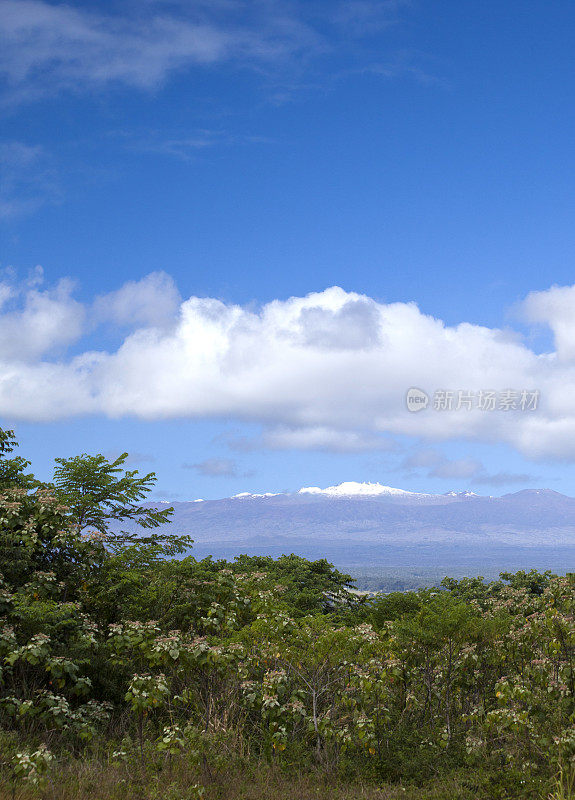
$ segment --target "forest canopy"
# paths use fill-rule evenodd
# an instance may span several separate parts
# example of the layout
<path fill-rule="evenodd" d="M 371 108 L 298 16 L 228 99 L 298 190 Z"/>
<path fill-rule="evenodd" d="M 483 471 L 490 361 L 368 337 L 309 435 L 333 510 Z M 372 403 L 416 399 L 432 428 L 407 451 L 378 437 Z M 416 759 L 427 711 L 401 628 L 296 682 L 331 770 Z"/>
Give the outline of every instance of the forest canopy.
<path fill-rule="evenodd" d="M 155 529 L 170 518 L 171 509 L 154 510 L 143 504 L 156 479 L 125 468 L 126 453 L 111 461 L 101 455 L 56 459 L 53 482 L 37 481 L 24 458 L 14 454 L 15 436 L 0 431 L 0 766 L 0 796 L 88 797 L 98 784 L 101 797 L 296 797 L 295 790 L 329 797 L 365 797 L 572 798 L 575 750 L 575 583 L 572 575 L 532 572 L 504 573 L 495 582 L 476 577 L 444 580 L 440 587 L 373 595 L 354 591 L 352 578 L 323 560 L 311 562 L 291 553 L 276 559 L 243 555 L 230 562 L 193 558 L 193 536 L 160 535 Z M 127 519 L 140 523 L 141 536 L 113 533 Z M 249 791 L 240 788 L 250 775 Z"/>

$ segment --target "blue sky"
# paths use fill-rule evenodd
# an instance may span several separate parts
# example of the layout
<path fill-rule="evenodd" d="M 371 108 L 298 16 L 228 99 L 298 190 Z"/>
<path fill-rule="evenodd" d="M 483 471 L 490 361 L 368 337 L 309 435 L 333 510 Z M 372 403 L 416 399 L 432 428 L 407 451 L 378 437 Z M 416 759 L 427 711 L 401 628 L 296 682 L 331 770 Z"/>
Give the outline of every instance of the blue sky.
<path fill-rule="evenodd" d="M 417 490 L 467 489 L 494 494 L 543 485 L 574 495 L 575 423 L 570 398 L 575 389 L 574 196 L 573 7 L 559 2 L 306 2 L 213 0 L 209 2 L 46 3 L 41 0 L 0 0 L 0 301 L 0 420 L 16 428 L 23 450 L 39 473 L 49 478 L 53 456 L 130 450 L 135 467 L 158 471 L 158 496 L 171 498 L 218 497 L 246 490 L 274 491 L 353 480 L 371 480 Z M 542 396 L 536 412 L 406 412 L 403 395 L 411 385 L 427 390 L 538 389 Z"/>

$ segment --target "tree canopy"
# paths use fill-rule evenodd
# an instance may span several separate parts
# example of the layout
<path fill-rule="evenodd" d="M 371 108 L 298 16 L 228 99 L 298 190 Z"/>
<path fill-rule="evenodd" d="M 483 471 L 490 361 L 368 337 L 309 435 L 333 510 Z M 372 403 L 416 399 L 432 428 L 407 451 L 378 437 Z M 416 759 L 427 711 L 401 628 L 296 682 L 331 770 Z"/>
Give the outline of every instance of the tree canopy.
<path fill-rule="evenodd" d="M 101 455 L 90 455 L 84 454 L 70 458 L 56 458 L 56 467 L 54 473 L 54 483 L 57 498 L 67 506 L 77 531 L 81 532 L 88 528 L 98 531 L 103 534 L 109 533 L 113 522 L 133 521 L 143 528 L 154 528 L 168 521 L 173 512 L 173 508 L 159 509 L 140 504 L 156 483 L 156 476 L 154 472 L 139 476 L 138 470 L 127 470 L 123 468 L 129 453 L 123 453 L 112 461 Z"/>

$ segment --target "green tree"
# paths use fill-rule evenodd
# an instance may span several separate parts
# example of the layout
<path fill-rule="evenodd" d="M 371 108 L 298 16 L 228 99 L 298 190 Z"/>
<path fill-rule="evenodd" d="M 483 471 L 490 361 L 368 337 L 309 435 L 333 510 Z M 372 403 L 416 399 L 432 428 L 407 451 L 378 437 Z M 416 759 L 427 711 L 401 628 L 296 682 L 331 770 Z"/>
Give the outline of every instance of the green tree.
<path fill-rule="evenodd" d="M 148 495 L 155 483 L 157 477 L 153 472 L 140 476 L 137 470 L 127 470 L 123 467 L 129 454 L 123 453 L 111 462 L 101 454 L 95 456 L 84 454 L 71 458 L 55 458 L 57 465 L 54 474 L 54 481 L 57 497 L 67 506 L 78 533 L 90 527 L 104 535 L 110 533 L 110 527 L 113 522 L 131 521 L 144 528 L 155 528 L 169 520 L 174 508 L 158 509 L 142 505 L 141 501 Z M 122 540 L 135 538 L 124 533 Z"/>
<path fill-rule="evenodd" d="M 10 487 L 16 486 L 31 487 L 36 482 L 31 474 L 25 474 L 24 470 L 29 466 L 30 462 L 19 456 L 8 457 L 18 445 L 13 430 L 4 430 L 0 428 L 0 490 Z"/>
<path fill-rule="evenodd" d="M 264 572 L 271 581 L 282 584 L 285 588 L 283 599 L 289 606 L 303 615 L 318 612 L 327 613 L 356 607 L 362 601 L 359 596 L 350 591 L 355 580 L 349 575 L 339 571 L 325 559 L 310 561 L 292 553 L 288 555 L 283 555 L 274 560 L 271 556 L 249 556 L 245 554 L 238 556 L 230 566 L 237 572 L 255 573 Z"/>
<path fill-rule="evenodd" d="M 41 483 L 33 475 L 24 473 L 30 462 L 20 457 L 10 457 L 17 444 L 14 433 L 0 429 L 0 576 L 12 587 L 20 586 L 31 580 L 37 571 L 51 571 L 72 588 L 80 575 L 84 573 L 86 565 L 92 562 L 101 548 L 95 543 L 84 541 L 70 527 L 66 508 L 55 495 L 54 488 Z"/>

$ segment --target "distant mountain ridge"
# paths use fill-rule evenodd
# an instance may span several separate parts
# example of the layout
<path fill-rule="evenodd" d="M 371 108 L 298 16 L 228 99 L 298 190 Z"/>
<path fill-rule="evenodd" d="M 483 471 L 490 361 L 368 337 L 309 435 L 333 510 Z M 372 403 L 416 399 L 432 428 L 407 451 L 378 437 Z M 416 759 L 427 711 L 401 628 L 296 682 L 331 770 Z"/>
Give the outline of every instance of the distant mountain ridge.
<path fill-rule="evenodd" d="M 193 554 L 199 557 L 231 558 L 241 553 L 277 555 L 294 552 L 309 558 L 327 558 L 338 565 L 381 566 L 413 569 L 431 566 L 448 574 L 457 570 L 477 574 L 512 568 L 551 568 L 557 571 L 575 570 L 575 499 L 549 489 L 527 489 L 497 497 L 477 495 L 471 492 L 421 493 L 370 483 L 346 482 L 332 488 L 306 487 L 291 493 L 242 493 L 228 498 L 170 503 L 174 506 L 173 522 L 166 528 L 174 533 L 189 534 L 194 540 Z"/>

